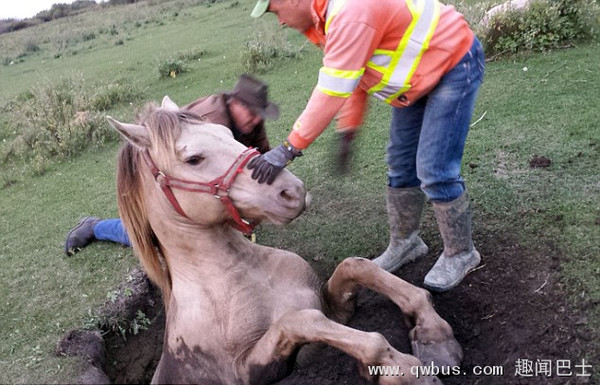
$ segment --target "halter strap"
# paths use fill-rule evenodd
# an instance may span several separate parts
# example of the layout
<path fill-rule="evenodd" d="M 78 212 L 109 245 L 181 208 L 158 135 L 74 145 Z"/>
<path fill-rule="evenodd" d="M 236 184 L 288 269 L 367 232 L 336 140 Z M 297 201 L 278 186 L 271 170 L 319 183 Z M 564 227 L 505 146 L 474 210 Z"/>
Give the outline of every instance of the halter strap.
<path fill-rule="evenodd" d="M 255 149 L 249 148 L 240 154 L 223 175 L 207 183 L 185 180 L 172 177 L 165 174 L 156 166 L 147 150 L 143 151 L 142 155 L 152 174 L 155 179 L 159 184 L 166 197 L 177 213 L 189 219 L 174 195 L 172 189 L 178 189 L 191 192 L 208 193 L 221 201 L 232 217 L 233 221 L 232 226 L 245 234 L 251 234 L 257 223 L 251 223 L 243 219 L 234 205 L 229 195 L 230 189 L 236 178 L 243 170 L 246 164 L 260 153 Z"/>

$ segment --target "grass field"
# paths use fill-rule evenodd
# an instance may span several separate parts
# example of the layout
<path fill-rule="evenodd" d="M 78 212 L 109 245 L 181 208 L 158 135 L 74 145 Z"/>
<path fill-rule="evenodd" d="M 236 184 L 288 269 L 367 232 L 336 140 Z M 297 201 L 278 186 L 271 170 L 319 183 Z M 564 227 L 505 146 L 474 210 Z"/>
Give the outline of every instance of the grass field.
<path fill-rule="evenodd" d="M 600 112 L 598 106 L 600 74 L 599 43 L 587 43 L 573 48 L 543 53 L 525 54 L 489 63 L 475 114 L 475 121 L 468 140 L 463 169 L 475 207 L 475 232 L 512 232 L 521 244 L 533 250 L 540 244 L 551 245 L 561 258 L 561 285 L 590 328 L 600 331 Z M 36 175 L 23 163 L 0 164 L 0 172 L 6 175 L 0 188 L 0 319 L 4 338 L 0 344 L 0 383 L 74 383 L 79 362 L 52 354 L 57 342 L 66 331 L 93 322 L 93 310 L 104 302 L 138 263 L 129 249 L 97 242 L 69 259 L 62 250 L 65 235 L 81 216 L 92 214 L 105 217 L 117 216 L 114 179 L 117 142 L 112 141 L 69 158 L 50 159 L 43 172 Z M 132 120 L 134 108 L 167 95 L 181 105 L 207 94 L 231 89 L 241 71 L 245 43 L 276 33 L 276 23 L 272 15 L 255 22 L 248 17 L 252 0 L 228 0 L 203 3 L 176 1 L 150 5 L 144 2 L 55 21 L 31 29 L 0 36 L 0 155 L 19 132 L 3 107 L 39 85 L 51 85 L 63 78 L 79 75 L 91 90 L 103 84 L 131 83 L 140 90 L 141 98 L 113 106 L 107 113 L 124 121 Z M 289 168 L 304 180 L 314 199 L 311 210 L 287 227 L 261 226 L 258 233 L 259 242 L 291 250 L 305 257 L 325 276 L 345 256 L 377 256 L 387 245 L 387 222 L 384 205 L 385 167 L 384 157 L 390 109 L 375 102 L 359 138 L 351 175 L 343 178 L 332 176 L 333 130 L 329 130 Z M 261 77 L 270 84 L 270 96 L 281 105 L 282 116 L 278 122 L 269 124 L 269 136 L 273 144 L 283 139 L 310 95 L 320 64 L 320 52 L 291 30 L 283 32 L 298 56 L 280 59 Z M 161 79 L 158 64 L 170 58 L 200 55 L 185 62 L 189 72 Z M 456 4 L 474 17 L 492 1 L 463 1 Z M 552 159 L 549 168 L 531 168 L 529 162 L 537 155 Z M 436 230 L 430 225 L 423 230 L 430 239 Z M 597 339 L 590 342 L 590 349 L 600 350 Z"/>

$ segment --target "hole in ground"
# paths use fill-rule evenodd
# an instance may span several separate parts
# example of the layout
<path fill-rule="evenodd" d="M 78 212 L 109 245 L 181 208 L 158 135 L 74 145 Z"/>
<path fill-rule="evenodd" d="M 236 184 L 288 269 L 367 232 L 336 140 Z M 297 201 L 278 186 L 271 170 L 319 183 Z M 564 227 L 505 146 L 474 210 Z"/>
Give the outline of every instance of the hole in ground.
<path fill-rule="evenodd" d="M 453 328 L 457 339 L 465 351 L 460 375 L 441 378 L 446 385 L 495 385 L 516 384 L 538 385 L 550 383 L 546 376 L 523 377 L 515 376 L 517 360 L 549 360 L 554 363 L 558 360 L 570 360 L 573 369 L 585 357 L 587 362 L 597 363 L 598 354 L 590 350 L 594 335 L 581 320 L 581 315 L 573 312 L 559 281 L 560 259 L 552 245 L 541 245 L 535 250 L 526 250 L 498 234 L 480 235 L 476 241 L 483 258 L 482 267 L 467 277 L 459 287 L 446 293 L 432 295 L 436 310 Z M 146 315 L 155 318 L 150 328 L 124 340 L 118 335 L 108 335 L 104 337 L 107 354 L 104 369 L 112 383 L 148 383 L 160 358 L 164 328 L 164 314 L 158 295 L 154 292 L 146 295 L 146 303 L 153 304 Z M 410 352 L 407 329 L 401 312 L 392 302 L 378 294 L 365 290 L 359 296 L 356 314 L 349 325 L 360 330 L 380 332 L 399 351 Z M 360 385 L 368 383 L 359 377 L 354 359 L 332 348 L 327 348 L 313 365 L 293 372 L 290 376 L 280 381 L 278 385 Z M 424 276 L 437 257 L 439 250 L 431 252 L 427 257 L 403 267 L 398 276 L 420 287 Z M 472 370 L 477 366 L 496 366 L 502 368 L 504 374 L 496 376 L 475 376 Z M 591 377 L 567 377 L 571 384 L 592 384 Z"/>

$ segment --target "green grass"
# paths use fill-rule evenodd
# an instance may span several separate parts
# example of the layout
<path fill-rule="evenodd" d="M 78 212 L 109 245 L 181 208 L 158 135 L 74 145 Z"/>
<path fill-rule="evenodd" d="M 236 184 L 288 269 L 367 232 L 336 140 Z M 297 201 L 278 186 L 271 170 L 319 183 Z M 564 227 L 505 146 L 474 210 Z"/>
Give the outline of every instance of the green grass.
<path fill-rule="evenodd" d="M 599 45 L 594 43 L 567 50 L 519 56 L 489 64 L 474 117 L 486 116 L 471 129 L 465 156 L 463 171 L 475 203 L 475 232 L 513 232 L 521 244 L 533 251 L 540 244 L 550 244 L 563 256 L 563 285 L 591 326 L 600 331 L 600 261 L 600 136 L 597 86 L 600 82 Z M 0 345 L 0 383 L 74 382 L 78 360 L 53 357 L 56 342 L 67 330 L 87 324 L 91 310 L 102 304 L 137 263 L 130 250 L 118 246 L 96 243 L 69 259 L 62 255 L 64 236 L 82 215 L 117 216 L 114 180 L 117 143 L 110 143 L 99 149 L 89 150 L 76 157 L 51 163 L 41 177 L 25 173 L 13 184 L 0 188 L 0 317 L 4 338 Z M 0 65 L 0 107 L 37 84 L 51 84 L 70 71 L 81 73 L 90 87 L 126 78 L 144 90 L 143 101 L 160 100 L 166 93 L 181 105 L 206 94 L 231 89 L 242 67 L 242 49 L 257 29 L 277 25 L 271 14 L 256 22 L 247 17 L 253 1 L 243 0 L 200 5 L 169 2 L 151 7 L 144 3 L 61 20 L 0 37 L 0 59 L 19 56 L 31 42 L 41 48 L 11 65 Z M 385 171 L 384 155 L 391 109 L 380 103 L 372 103 L 369 117 L 359 136 L 351 175 L 341 178 L 333 176 L 332 155 L 335 148 L 333 130 L 328 130 L 289 168 L 304 180 L 314 199 L 311 210 L 287 227 L 261 226 L 258 234 L 259 242 L 298 252 L 326 275 L 339 261 L 349 256 L 376 256 L 387 246 L 387 222 L 384 205 Z M 322 56 L 315 47 L 304 46 L 301 59 L 284 59 L 260 76 L 270 84 L 271 97 L 281 105 L 281 120 L 267 125 L 272 144 L 284 138 L 310 96 Z M 203 54 L 186 61 L 189 71 L 172 78 L 159 78 L 158 64 L 170 58 L 183 59 L 200 50 Z M 135 105 L 122 105 L 109 112 L 123 121 L 132 119 Z M 529 168 L 529 161 L 535 154 L 553 159 L 549 169 Z M 493 2 L 462 1 L 456 5 L 474 14 Z M 0 142 L 13 138 L 4 113 L 0 112 Z M 290 45 L 300 48 L 305 43 L 303 37 L 289 30 Z M 432 223 L 425 227 L 425 237 L 436 239 Z"/>
<path fill-rule="evenodd" d="M 123 280 L 128 270 L 137 264 L 130 250 L 116 246 L 102 247 L 95 245 L 85 252 L 72 258 L 62 258 L 62 244 L 65 231 L 78 221 L 79 216 L 89 213 L 101 213 L 105 215 L 116 215 L 114 181 L 115 145 L 107 149 L 61 163 L 44 176 L 28 179 L 1 191 L 0 230 L 3 245 L 0 254 L 0 279 L 3 283 L 0 296 L 0 319 L 5 337 L 0 345 L 0 383 L 41 383 L 50 381 L 73 382 L 68 376 L 72 370 L 67 361 L 54 357 L 53 350 L 59 338 L 66 330 L 83 325 L 89 316 L 87 312 L 106 300 L 107 293 Z"/>

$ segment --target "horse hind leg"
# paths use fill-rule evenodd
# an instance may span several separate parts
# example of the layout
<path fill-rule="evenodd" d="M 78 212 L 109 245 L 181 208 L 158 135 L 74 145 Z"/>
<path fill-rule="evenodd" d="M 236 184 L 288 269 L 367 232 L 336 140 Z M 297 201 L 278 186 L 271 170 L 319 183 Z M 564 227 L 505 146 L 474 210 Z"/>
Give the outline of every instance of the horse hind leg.
<path fill-rule="evenodd" d="M 425 290 L 417 287 L 380 268 L 371 261 L 363 258 L 347 258 L 339 264 L 331 277 L 325 285 L 323 295 L 326 312 L 330 312 L 337 319 L 347 317 L 354 308 L 357 292 L 363 286 L 386 296 L 399 306 L 412 328 L 409 334 L 411 342 L 413 354 L 425 364 L 433 364 L 437 366 L 454 366 L 459 365 L 462 359 L 462 349 L 454 337 L 452 329 L 448 323 L 439 316 L 432 306 L 430 293 Z"/>
<path fill-rule="evenodd" d="M 281 379 L 271 376 L 279 370 L 273 369 L 287 360 L 299 346 L 309 343 L 323 343 L 340 350 L 358 360 L 359 366 L 359 373 L 364 377 L 383 385 L 436 385 L 442 383 L 438 378 L 429 376 L 417 377 L 412 374 L 411 368 L 422 364 L 417 358 L 411 355 L 401 353 L 394 349 L 381 334 L 356 330 L 331 320 L 318 310 L 309 309 L 285 313 L 278 321 L 273 324 L 256 344 L 238 367 L 237 373 L 244 384 L 268 384 Z M 398 369 L 398 373 L 391 375 L 373 375 L 375 367 Z"/>

